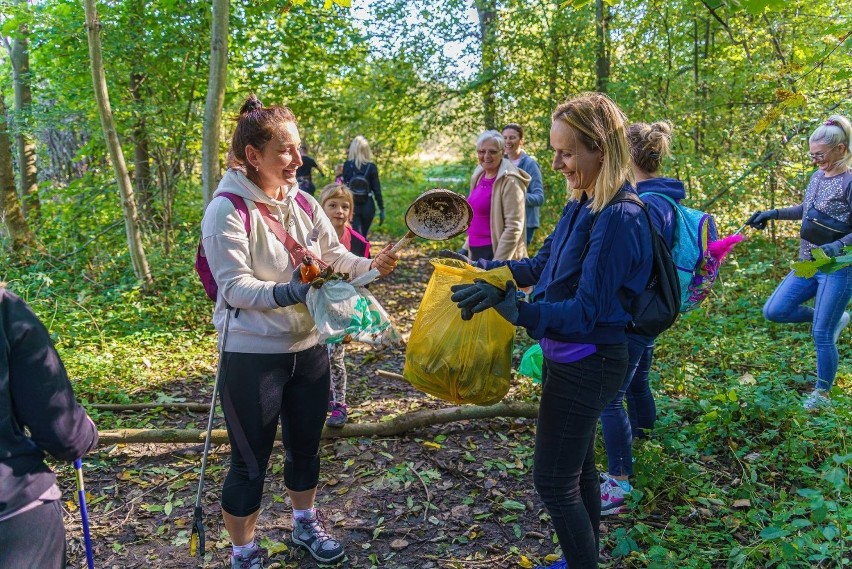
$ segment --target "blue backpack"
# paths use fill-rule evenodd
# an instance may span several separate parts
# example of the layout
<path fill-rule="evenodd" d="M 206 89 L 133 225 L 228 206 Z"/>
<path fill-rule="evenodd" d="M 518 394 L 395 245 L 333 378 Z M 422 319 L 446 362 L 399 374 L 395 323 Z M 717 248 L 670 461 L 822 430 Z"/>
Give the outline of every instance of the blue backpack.
<path fill-rule="evenodd" d="M 661 197 L 673 206 L 675 215 L 674 239 L 671 255 L 677 269 L 681 298 L 680 312 L 687 312 L 697 307 L 707 296 L 718 275 L 719 261 L 711 256 L 708 250 L 708 244 L 719 239 L 713 215 L 681 205 L 669 196 L 654 192 L 644 192 L 639 197 L 650 195 Z"/>

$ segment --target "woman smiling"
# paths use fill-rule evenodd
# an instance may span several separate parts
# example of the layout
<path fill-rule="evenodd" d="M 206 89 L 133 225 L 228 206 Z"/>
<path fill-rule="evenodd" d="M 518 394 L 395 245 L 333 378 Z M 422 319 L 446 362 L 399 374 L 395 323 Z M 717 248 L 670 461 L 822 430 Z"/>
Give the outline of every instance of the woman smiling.
<path fill-rule="evenodd" d="M 472 176 L 468 200 L 473 211 L 473 217 L 464 248 L 473 259 L 498 260 L 520 259 L 526 256 L 525 215 L 525 193 L 531 177 L 503 157 L 505 143 L 502 135 L 493 129 L 480 134 L 477 143 L 477 156 L 479 164 Z"/>

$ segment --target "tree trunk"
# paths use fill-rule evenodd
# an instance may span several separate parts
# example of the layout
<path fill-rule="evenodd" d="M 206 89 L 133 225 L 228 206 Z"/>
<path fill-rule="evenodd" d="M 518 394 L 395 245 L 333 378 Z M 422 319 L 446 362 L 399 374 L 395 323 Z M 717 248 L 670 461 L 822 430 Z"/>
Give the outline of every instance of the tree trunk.
<path fill-rule="evenodd" d="M 483 122 L 486 129 L 497 129 L 495 88 L 496 80 L 496 62 L 497 56 L 496 45 L 496 0 L 474 0 L 479 20 L 481 47 L 481 82 L 483 90 Z"/>
<path fill-rule="evenodd" d="M 400 435 L 413 429 L 465 420 L 479 420 L 500 417 L 510 417 L 537 418 L 539 405 L 525 402 L 509 402 L 488 406 L 458 406 L 434 410 L 430 409 L 420 410 L 398 416 L 391 420 L 375 423 L 348 423 L 341 428 L 333 428 L 325 427 L 322 434 L 323 438 L 338 438 Z M 100 432 L 99 437 L 100 444 L 125 443 L 203 443 L 207 431 L 196 429 L 120 429 Z M 211 443 L 219 444 L 228 443 L 227 431 L 223 429 L 214 429 L 211 435 Z"/>
<path fill-rule="evenodd" d="M 608 29 L 608 8 L 603 0 L 596 0 L 596 35 L 597 39 L 596 46 L 596 91 L 603 93 L 607 93 L 610 74 L 609 30 Z"/>
<path fill-rule="evenodd" d="M 208 80 L 208 90 L 205 104 L 202 145 L 202 181 L 204 204 L 208 204 L 219 181 L 221 172 L 219 164 L 219 146 L 222 112 L 227 74 L 229 0 L 213 0 L 212 13 L 210 64 Z"/>
<path fill-rule="evenodd" d="M 150 222 L 151 212 L 151 202 L 150 185 L 151 181 L 150 164 L 150 157 L 148 147 L 148 140 L 144 108 L 144 101 L 140 92 L 145 77 L 143 73 L 133 72 L 130 78 L 130 90 L 134 100 L 136 116 L 133 131 L 134 155 L 134 188 L 139 201 L 140 217 L 143 222 Z"/>
<path fill-rule="evenodd" d="M 15 100 L 15 109 L 19 118 L 15 134 L 19 169 L 19 178 L 18 191 L 22 201 L 24 215 L 32 220 L 37 219 L 40 209 L 37 180 L 36 151 L 34 140 L 30 131 L 31 103 L 32 99 L 28 51 L 28 42 L 29 30 L 27 24 L 22 24 L 18 30 L 19 34 L 13 41 L 10 57 L 12 65 Z M 23 4 L 26 0 L 19 0 L 19 4 Z"/>
<path fill-rule="evenodd" d="M 124 216 L 126 236 L 135 276 L 146 286 L 150 286 L 153 281 L 144 250 L 139 223 L 135 197 L 113 119 L 104 71 L 99 33 L 100 27 L 95 0 L 84 0 L 89 50 L 94 90 L 102 127 L 113 166 L 122 202 Z"/>
<path fill-rule="evenodd" d="M 18 255 L 24 254 L 36 244 L 35 236 L 30 230 L 23 213 L 16 189 L 12 158 L 11 142 L 7 125 L 7 114 L 2 92 L 0 92 L 0 211 L 10 238 L 13 252 Z"/>

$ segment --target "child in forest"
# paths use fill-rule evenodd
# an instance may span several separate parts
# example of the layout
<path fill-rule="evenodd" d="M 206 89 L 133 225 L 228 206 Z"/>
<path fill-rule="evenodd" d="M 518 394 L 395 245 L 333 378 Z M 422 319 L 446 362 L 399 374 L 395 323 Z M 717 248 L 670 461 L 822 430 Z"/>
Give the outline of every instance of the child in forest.
<path fill-rule="evenodd" d="M 364 237 L 352 229 L 350 225 L 354 208 L 353 196 L 345 185 L 338 183 L 326 185 L 322 190 L 320 196 L 320 204 L 336 231 L 341 244 L 354 254 L 369 259 L 370 244 Z M 348 419 L 348 410 L 346 402 L 347 374 L 344 361 L 345 351 L 345 344 L 327 344 L 331 373 L 331 390 L 329 404 L 329 410 L 331 414 L 326 423 L 329 427 L 342 427 Z"/>

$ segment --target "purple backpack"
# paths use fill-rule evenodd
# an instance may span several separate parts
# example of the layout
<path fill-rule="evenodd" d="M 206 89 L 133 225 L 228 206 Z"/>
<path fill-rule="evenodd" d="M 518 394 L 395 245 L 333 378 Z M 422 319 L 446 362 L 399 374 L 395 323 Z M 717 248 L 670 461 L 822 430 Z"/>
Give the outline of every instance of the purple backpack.
<path fill-rule="evenodd" d="M 215 301 L 218 294 L 218 286 L 214 278 L 204 251 L 202 240 L 200 239 L 198 245 L 195 264 L 195 268 L 206 294 L 211 300 Z M 245 228 L 247 237 L 251 234 L 251 224 L 245 198 L 229 192 L 218 193 L 216 197 L 225 197 L 233 204 L 241 219 Z M 306 212 L 312 221 L 314 220 L 313 212 L 309 203 L 305 196 L 300 193 L 296 195 L 296 201 L 301 208 Z"/>

